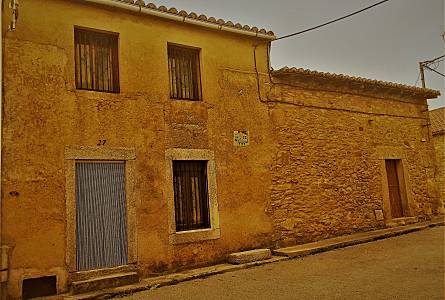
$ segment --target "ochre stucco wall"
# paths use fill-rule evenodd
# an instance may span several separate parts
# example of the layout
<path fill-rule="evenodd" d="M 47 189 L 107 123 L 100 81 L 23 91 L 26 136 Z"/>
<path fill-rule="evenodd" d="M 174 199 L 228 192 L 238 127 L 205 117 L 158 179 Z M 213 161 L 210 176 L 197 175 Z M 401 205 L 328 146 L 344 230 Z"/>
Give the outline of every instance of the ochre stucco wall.
<path fill-rule="evenodd" d="M 107 140 L 105 147 L 135 149 L 132 200 L 135 204 L 136 220 L 137 270 L 142 276 L 221 261 L 229 252 L 300 242 L 383 226 L 384 222 L 375 220 L 374 210 L 382 208 L 383 197 L 381 165 L 377 152 L 403 152 L 412 194 L 412 215 L 427 219 L 434 211 L 434 196 L 427 186 L 432 175 L 431 144 L 421 140 L 427 137 L 422 125 L 425 99 L 405 99 L 401 102 L 383 98 L 272 86 L 268 81 L 266 43 L 256 48 L 262 95 L 259 99 L 252 49 L 260 40 L 145 16 L 65 0 L 35 0 L 20 2 L 20 19 L 14 32 L 4 32 L 4 92 L 2 190 L 2 244 L 10 246 L 8 291 L 12 298 L 20 296 L 21 279 L 31 276 L 57 274 L 59 291 L 66 291 L 70 278 L 65 257 L 74 250 L 67 248 L 67 208 L 66 204 L 67 180 L 65 148 L 78 146 L 95 147 L 99 140 Z M 219 239 L 179 245 L 169 244 L 167 203 L 164 188 L 172 182 L 165 182 L 165 152 L 172 148 L 205 149 L 214 151 L 221 235 Z M 120 94 L 113 94 L 76 90 L 74 80 L 74 25 L 119 33 Z M 177 101 L 169 99 L 167 53 L 167 42 L 200 48 L 203 102 Z M 234 147 L 233 131 L 248 130 L 250 134 L 249 147 Z M 391 112 L 402 117 L 378 116 L 362 112 Z M 322 106 L 326 109 L 304 107 L 300 104 Z M 362 113 L 335 110 L 331 108 L 358 110 Z M 5 11 L 5 28 L 8 17 Z M 282 100 L 291 104 L 277 103 Z"/>
<path fill-rule="evenodd" d="M 258 40 L 150 17 L 134 15 L 70 1 L 50 0 L 34 0 L 20 3 L 20 20 L 15 31 L 4 34 L 4 85 L 3 152 L 3 198 L 2 243 L 10 246 L 9 259 L 9 291 L 12 296 L 18 297 L 22 277 L 49 274 L 59 275 L 59 289 L 66 289 L 65 253 L 71 250 L 66 248 L 65 148 L 73 146 L 97 146 L 98 140 L 106 139 L 106 147 L 134 148 L 136 152 L 135 181 L 138 269 L 143 276 L 189 266 L 200 265 L 223 259 L 227 253 L 269 245 L 273 228 L 271 220 L 266 214 L 270 178 L 269 167 L 274 150 L 272 144 L 264 143 L 271 135 L 267 122 L 258 122 L 267 119 L 268 108 L 258 103 L 254 72 L 253 49 Z M 202 148 L 214 151 L 216 164 L 221 237 L 217 240 L 174 246 L 168 243 L 168 211 L 164 195 L 165 177 L 164 156 L 167 148 Z M 74 57 L 73 34 L 75 25 L 119 33 L 120 94 L 113 94 L 76 90 L 74 79 Z M 200 48 L 203 102 L 175 101 L 169 99 L 167 52 L 167 42 L 187 45 Z M 234 147 L 232 140 L 233 131 L 247 129 L 252 133 L 249 147 L 243 148 Z M 259 71 L 266 72 L 266 43 L 257 49 Z"/>

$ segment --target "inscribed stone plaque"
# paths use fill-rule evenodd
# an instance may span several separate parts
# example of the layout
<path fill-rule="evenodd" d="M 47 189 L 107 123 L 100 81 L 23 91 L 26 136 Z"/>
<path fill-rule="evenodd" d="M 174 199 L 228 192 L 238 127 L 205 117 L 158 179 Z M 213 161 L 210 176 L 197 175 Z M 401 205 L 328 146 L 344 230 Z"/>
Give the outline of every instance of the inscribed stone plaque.
<path fill-rule="evenodd" d="M 233 138 L 233 142 L 234 146 L 238 146 L 242 147 L 250 145 L 249 144 L 249 131 L 234 131 Z"/>

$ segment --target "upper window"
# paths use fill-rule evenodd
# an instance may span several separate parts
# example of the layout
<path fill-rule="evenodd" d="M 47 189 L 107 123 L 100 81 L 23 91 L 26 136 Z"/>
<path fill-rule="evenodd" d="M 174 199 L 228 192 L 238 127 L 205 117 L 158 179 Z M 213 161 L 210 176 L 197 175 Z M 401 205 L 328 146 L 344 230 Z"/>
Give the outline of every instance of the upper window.
<path fill-rule="evenodd" d="M 208 228 L 210 228 L 209 199 L 208 195 L 207 174 L 207 161 L 173 161 L 173 174 L 174 196 L 175 211 L 176 231 L 181 231 Z"/>
<path fill-rule="evenodd" d="M 200 76 L 199 53 L 199 49 L 182 47 L 170 45 L 168 45 L 168 61 L 169 69 L 170 91 L 170 97 L 176 99 L 199 100 L 201 99 L 201 81 Z"/>
<path fill-rule="evenodd" d="M 76 88 L 79 89 L 118 93 L 119 89 L 118 51 L 118 34 L 114 33 L 107 33 L 76 28 L 74 30 L 75 54 L 75 68 Z"/>

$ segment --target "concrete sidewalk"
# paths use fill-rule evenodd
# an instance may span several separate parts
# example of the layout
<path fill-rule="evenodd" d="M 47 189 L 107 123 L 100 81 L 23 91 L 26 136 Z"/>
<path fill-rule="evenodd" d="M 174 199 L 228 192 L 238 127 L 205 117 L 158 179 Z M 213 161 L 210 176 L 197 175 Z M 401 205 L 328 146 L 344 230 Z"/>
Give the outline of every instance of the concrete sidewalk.
<path fill-rule="evenodd" d="M 328 239 L 306 244 L 277 249 L 272 251 L 275 255 L 291 257 L 299 257 L 345 247 L 387 238 L 421 230 L 427 228 L 445 224 L 443 219 L 441 220 L 436 220 L 431 222 L 419 223 L 405 226 L 360 233 Z"/>
<path fill-rule="evenodd" d="M 422 230 L 431 227 L 444 225 L 444 218 L 443 217 L 427 222 L 421 223 L 361 233 L 333 238 L 307 244 L 273 250 L 274 255 L 269 259 L 243 264 L 234 265 L 230 264 L 221 264 L 162 276 L 147 278 L 142 280 L 138 283 L 130 285 L 73 296 L 64 296 L 65 299 L 102 299 L 111 298 L 120 295 L 127 295 L 136 292 L 153 289 L 163 286 L 176 284 L 177 283 L 238 270 L 243 269 L 298 257 L 300 257 L 331 250 L 387 238 Z"/>

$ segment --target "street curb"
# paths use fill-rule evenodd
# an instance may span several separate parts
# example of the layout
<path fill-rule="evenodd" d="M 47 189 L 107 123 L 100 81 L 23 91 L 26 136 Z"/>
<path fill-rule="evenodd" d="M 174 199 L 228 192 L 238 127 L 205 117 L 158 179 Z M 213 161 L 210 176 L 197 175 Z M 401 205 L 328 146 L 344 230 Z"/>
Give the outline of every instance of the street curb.
<path fill-rule="evenodd" d="M 274 255 L 285 256 L 291 258 L 296 258 L 310 255 L 324 252 L 332 250 L 370 242 L 388 238 L 406 234 L 426 229 L 427 228 L 444 225 L 444 220 L 442 219 L 439 221 L 433 221 L 424 223 L 408 225 L 401 227 L 397 227 L 386 229 L 377 230 L 369 232 L 361 233 L 324 240 L 312 243 L 277 249 L 273 250 Z"/>
<path fill-rule="evenodd" d="M 138 283 L 132 285 L 97 291 L 79 295 L 62 295 L 62 299 L 81 300 L 92 300 L 107 299 L 120 296 L 124 296 L 143 291 L 152 290 L 160 287 L 172 285 L 182 282 L 205 278 L 210 276 L 254 267 L 276 262 L 307 256 L 332 250 L 389 238 L 423 230 L 429 228 L 439 226 L 444 226 L 443 217 L 441 220 L 392 228 L 388 229 L 384 229 L 337 238 L 330 239 L 333 240 L 344 238 L 344 241 L 329 243 L 329 239 L 310 244 L 323 243 L 326 245 L 310 248 L 300 252 L 296 255 L 288 255 L 280 254 L 280 256 L 273 256 L 269 259 L 242 264 L 235 265 L 229 264 L 221 264 L 162 276 L 143 279 Z M 275 249 L 272 253 L 279 253 L 281 249 Z M 296 247 L 302 247 L 303 250 L 304 244 Z"/>
<path fill-rule="evenodd" d="M 289 257 L 274 256 L 269 259 L 242 264 L 235 265 L 229 264 L 223 264 L 187 271 L 183 273 L 177 273 L 145 279 L 136 284 L 98 291 L 85 294 L 65 296 L 63 299 L 80 300 L 90 300 L 107 299 L 119 296 L 124 296 L 143 291 L 150 290 L 165 286 L 174 285 L 181 282 L 191 281 L 192 280 L 205 278 L 214 275 L 241 270 L 285 260 L 289 260 Z"/>

